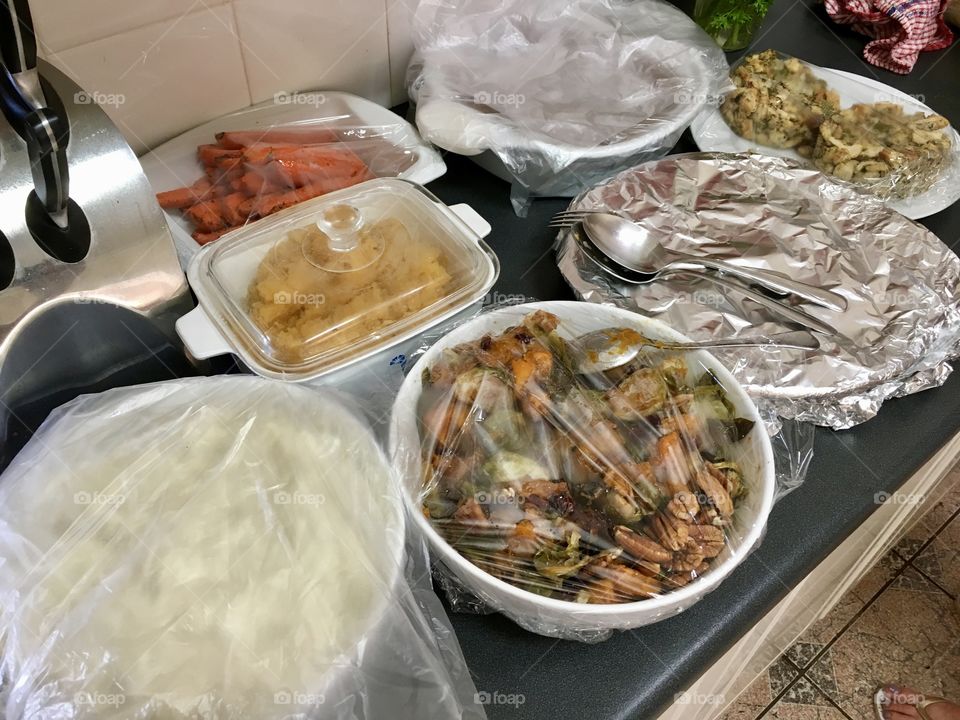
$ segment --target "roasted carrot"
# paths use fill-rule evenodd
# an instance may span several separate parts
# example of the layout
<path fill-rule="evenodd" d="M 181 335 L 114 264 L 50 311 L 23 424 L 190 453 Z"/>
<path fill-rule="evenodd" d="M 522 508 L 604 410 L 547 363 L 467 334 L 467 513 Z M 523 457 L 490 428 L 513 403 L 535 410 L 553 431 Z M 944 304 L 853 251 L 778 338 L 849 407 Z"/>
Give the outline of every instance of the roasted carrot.
<path fill-rule="evenodd" d="M 199 145 L 197 149 L 198 159 L 205 165 L 213 165 L 218 160 L 225 157 L 239 157 L 241 151 L 237 149 L 229 149 L 221 147 L 217 145 L 209 144 Z"/>
<path fill-rule="evenodd" d="M 296 186 L 289 184 L 280 184 L 275 182 L 266 175 L 270 174 L 262 167 L 253 166 L 248 169 L 241 179 L 242 191 L 251 196 L 257 196 L 267 194 L 274 194 L 286 191 L 294 188 Z"/>
<path fill-rule="evenodd" d="M 287 188 L 303 187 L 309 185 L 319 183 L 327 184 L 334 188 L 351 184 L 351 180 L 357 177 L 367 178 L 366 168 L 362 166 L 327 166 L 278 160 L 266 164 L 260 168 L 260 172 L 266 180 L 276 186 Z"/>
<path fill-rule="evenodd" d="M 219 161 L 213 165 L 205 167 L 204 171 L 208 180 L 215 188 L 221 186 L 226 189 L 226 193 L 234 191 L 230 186 L 230 182 L 235 179 L 242 177 L 244 171 L 242 165 L 235 161 L 233 165 L 229 164 L 229 161 Z"/>
<path fill-rule="evenodd" d="M 207 232 L 217 230 L 227 226 L 227 224 L 222 216 L 220 209 L 220 203 L 216 200 L 206 200 L 195 204 L 183 211 L 184 216 L 188 218 L 199 230 Z"/>
<path fill-rule="evenodd" d="M 363 161 L 352 149 L 358 145 L 349 141 L 352 131 L 348 128 L 287 127 L 261 130 L 217 132 L 217 144 L 202 144 L 197 147 L 197 156 L 205 176 L 192 186 L 158 194 L 158 199 L 166 209 L 180 209 L 195 228 L 193 236 L 200 245 L 215 240 L 225 233 L 246 223 L 308 199 L 370 179 L 373 175 Z"/>
<path fill-rule="evenodd" d="M 220 198 L 220 203 L 221 213 L 227 224 L 231 226 L 235 226 L 243 224 L 248 219 L 248 214 L 241 209 L 248 197 L 242 192 L 233 192 Z"/>
<path fill-rule="evenodd" d="M 218 239 L 223 235 L 233 230 L 237 229 L 237 225 L 233 227 L 228 227 L 213 231 L 206 232 L 198 230 L 193 232 L 192 236 L 198 244 L 203 245 Z"/>
<path fill-rule="evenodd" d="M 244 167 L 242 156 L 236 157 L 226 157 L 217 159 L 213 165 L 220 170 L 225 177 L 230 177 L 242 175 Z"/>
<path fill-rule="evenodd" d="M 157 194 L 157 199 L 161 207 L 165 209 L 183 209 L 197 202 L 196 198 L 191 187 L 184 187 L 162 192 Z"/>
<path fill-rule="evenodd" d="M 256 169 L 251 169 L 244 173 L 240 181 L 242 191 L 249 195 L 256 195 L 265 192 L 276 192 L 279 188 L 268 188 L 268 184 L 262 173 Z"/>
<path fill-rule="evenodd" d="M 179 188 L 173 190 L 161 192 L 157 194 L 157 199 L 161 207 L 165 209 L 184 209 L 204 199 L 210 194 L 211 184 L 206 178 L 202 178 L 190 186 Z"/>
<path fill-rule="evenodd" d="M 315 163 L 349 163 L 353 165 L 363 165 L 362 160 L 356 155 L 344 146 L 339 144 L 328 144 L 297 146 L 289 146 L 262 144 L 257 144 L 245 148 L 242 152 L 244 161 L 249 164 L 261 164 L 279 159 L 284 159 L 302 162 Z"/>
<path fill-rule="evenodd" d="M 338 133 L 328 128 L 274 128 L 262 130 L 244 131 L 230 131 L 217 133 L 216 138 L 219 145 L 224 148 L 231 149 L 238 149 L 258 143 L 271 144 L 286 144 L 301 145 L 334 142 L 338 139 Z"/>
<path fill-rule="evenodd" d="M 298 203 L 363 181 L 363 176 L 345 179 L 341 178 L 334 182 L 329 181 L 313 183 L 309 185 L 280 193 L 260 196 L 253 203 L 250 209 L 250 214 L 259 217 L 263 217 Z"/>

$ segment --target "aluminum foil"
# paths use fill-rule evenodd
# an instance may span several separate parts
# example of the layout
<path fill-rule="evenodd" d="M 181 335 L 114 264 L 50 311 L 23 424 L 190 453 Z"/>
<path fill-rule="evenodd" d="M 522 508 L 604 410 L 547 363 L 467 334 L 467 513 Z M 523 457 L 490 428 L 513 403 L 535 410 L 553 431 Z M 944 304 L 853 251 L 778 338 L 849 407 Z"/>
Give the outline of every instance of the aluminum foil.
<path fill-rule="evenodd" d="M 742 349 L 713 352 L 730 367 L 752 396 L 769 400 L 781 416 L 843 429 L 872 418 L 886 399 L 941 385 L 952 370 L 948 361 L 960 352 L 960 259 L 934 235 L 922 226 L 887 208 L 880 200 L 789 159 L 751 154 L 691 153 L 637 166 L 578 196 L 570 209 L 603 208 L 626 214 L 660 236 L 663 245 L 681 252 L 724 259 L 747 266 L 777 270 L 797 280 L 844 295 L 849 307 L 840 313 L 804 302 L 797 307 L 837 328 L 837 336 L 819 335 L 822 350 L 808 354 L 796 350 Z M 604 272 L 578 249 L 569 231 L 558 237 L 558 266 L 576 293 L 585 301 L 613 303 L 665 321 L 696 340 L 778 332 L 796 327 L 752 300 L 707 280 L 673 274 L 644 285 L 626 285 Z M 764 353 L 777 352 L 781 362 L 763 362 Z"/>

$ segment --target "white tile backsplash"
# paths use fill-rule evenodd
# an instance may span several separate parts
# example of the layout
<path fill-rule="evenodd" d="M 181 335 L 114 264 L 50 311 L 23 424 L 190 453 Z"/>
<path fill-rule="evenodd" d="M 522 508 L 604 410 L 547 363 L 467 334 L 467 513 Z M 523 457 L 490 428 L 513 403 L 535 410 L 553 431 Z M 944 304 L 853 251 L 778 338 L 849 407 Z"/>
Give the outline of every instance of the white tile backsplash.
<path fill-rule="evenodd" d="M 282 0 L 234 0 L 234 6 L 252 100 L 257 102 L 272 98 L 276 93 L 312 89 L 347 90 L 389 106 L 390 86 L 385 5 L 383 0 Z"/>
<path fill-rule="evenodd" d="M 247 106 L 250 101 L 232 10 L 229 4 L 199 10 L 176 18 L 129 30 L 58 52 L 46 52 L 47 58 L 70 76 L 95 99 L 104 98 L 103 108 L 117 124 L 137 153 L 210 118 Z M 111 104 L 110 97 L 119 101 Z"/>
<path fill-rule="evenodd" d="M 412 38 L 411 25 L 414 11 L 417 5 L 417 0 L 385 0 L 387 4 L 387 19 L 388 41 L 391 75 L 391 102 L 396 105 L 408 99 L 405 83 L 407 67 L 414 50 Z"/>
<path fill-rule="evenodd" d="M 138 0 L 30 0 L 31 11 L 38 36 L 38 43 L 45 52 L 49 53 L 63 50 L 157 22 L 170 19 L 225 3 L 229 0 Z"/>
<path fill-rule="evenodd" d="M 105 96 L 123 96 L 124 103 L 103 106 L 139 152 L 204 121 L 284 92 L 312 89 L 346 90 L 388 106 L 405 100 L 404 77 L 411 50 L 410 18 L 418 0 L 69 0 L 30 0 L 41 55 L 65 71 L 86 90 Z"/>

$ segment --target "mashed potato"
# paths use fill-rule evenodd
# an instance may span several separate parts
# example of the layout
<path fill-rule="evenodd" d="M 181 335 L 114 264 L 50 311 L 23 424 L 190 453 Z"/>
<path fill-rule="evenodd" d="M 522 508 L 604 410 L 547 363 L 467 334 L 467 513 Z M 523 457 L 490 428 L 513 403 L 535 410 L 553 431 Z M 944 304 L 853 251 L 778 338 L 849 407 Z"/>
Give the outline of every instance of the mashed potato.
<path fill-rule="evenodd" d="M 4 633 L 0 656 L 4 672 L 3 717 L 133 720 L 267 720 L 293 717 L 326 699 L 328 716 L 351 674 L 362 680 L 364 670 L 350 667 L 377 655 L 372 629 L 393 602 L 403 543 L 402 517 L 388 490 L 390 473 L 369 432 L 341 406 L 310 390 L 256 377 L 181 380 L 118 390 L 78 400 L 45 426 L 4 475 L 0 488 L 0 621 Z M 363 658 L 352 648 L 364 638 Z"/>
<path fill-rule="evenodd" d="M 356 249 L 343 253 L 330 249 L 328 236 L 314 226 L 292 231 L 272 248 L 258 268 L 249 292 L 249 312 L 254 323 L 269 339 L 275 357 L 286 362 L 299 362 L 382 333 L 392 325 L 421 311 L 448 296 L 452 283 L 449 258 L 434 242 L 412 235 L 398 219 L 387 218 L 361 231 Z"/>

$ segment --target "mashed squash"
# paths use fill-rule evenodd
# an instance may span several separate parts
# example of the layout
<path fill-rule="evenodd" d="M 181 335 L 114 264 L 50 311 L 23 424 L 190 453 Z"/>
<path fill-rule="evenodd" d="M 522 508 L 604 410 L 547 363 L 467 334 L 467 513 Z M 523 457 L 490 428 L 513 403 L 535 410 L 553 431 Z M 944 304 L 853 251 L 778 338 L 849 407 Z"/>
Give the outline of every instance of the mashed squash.
<path fill-rule="evenodd" d="M 333 249 L 326 234 L 314 226 L 291 231 L 270 250 L 258 268 L 249 291 L 249 313 L 254 323 L 268 338 L 276 357 L 287 362 L 300 362 L 368 338 L 389 334 L 391 326 L 428 308 L 449 294 L 453 281 L 450 271 L 450 260 L 437 244 L 411 234 L 400 220 L 388 217 L 360 231 L 354 248 L 346 253 Z"/>

